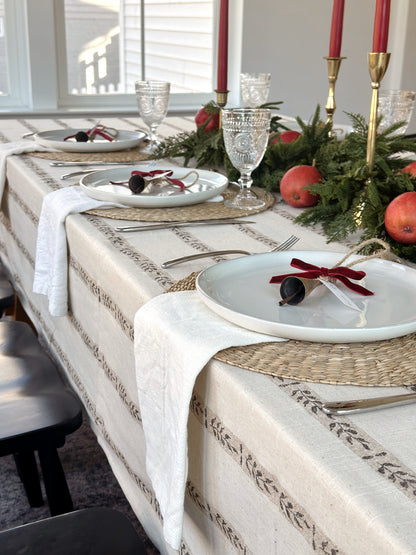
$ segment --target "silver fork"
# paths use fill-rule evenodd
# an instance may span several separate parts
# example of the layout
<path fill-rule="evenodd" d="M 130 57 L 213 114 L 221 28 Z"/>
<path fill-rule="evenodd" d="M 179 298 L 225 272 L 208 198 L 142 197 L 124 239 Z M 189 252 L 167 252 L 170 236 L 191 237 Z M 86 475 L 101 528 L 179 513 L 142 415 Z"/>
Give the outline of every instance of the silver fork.
<path fill-rule="evenodd" d="M 195 254 L 182 257 L 166 261 L 167 262 L 162 263 L 162 268 L 168 268 L 175 265 L 185 262 L 207 257 L 212 257 L 220 255 L 235 254 L 249 255 L 256 254 L 243 250 L 233 249 L 231 250 L 211 251 L 211 252 Z M 287 250 L 299 241 L 298 237 L 292 234 L 290 237 L 268 252 L 274 252 Z"/>

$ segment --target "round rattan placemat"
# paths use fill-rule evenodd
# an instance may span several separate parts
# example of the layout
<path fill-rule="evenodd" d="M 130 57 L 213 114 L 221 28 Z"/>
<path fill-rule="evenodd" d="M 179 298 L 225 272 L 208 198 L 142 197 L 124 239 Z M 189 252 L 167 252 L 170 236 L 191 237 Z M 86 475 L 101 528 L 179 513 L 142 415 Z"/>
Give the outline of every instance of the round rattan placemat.
<path fill-rule="evenodd" d="M 310 382 L 344 385 L 375 386 L 397 386 L 412 385 L 416 383 L 416 332 L 402 337 L 381 341 L 357 343 L 319 343 L 294 340 L 283 342 L 258 344 L 241 347 L 232 347 L 217 353 L 214 358 L 223 362 L 248 370 L 273 376 Z M 195 281 L 199 272 L 194 272 L 168 289 L 169 292 L 195 289 Z"/>
<path fill-rule="evenodd" d="M 87 211 L 88 214 L 113 219 L 132 221 L 158 222 L 181 221 L 194 221 L 202 219 L 216 219 L 249 216 L 264 211 L 271 207 L 275 201 L 274 196 L 257 187 L 252 188 L 258 197 L 264 200 L 266 204 L 261 209 L 247 210 L 234 209 L 224 206 L 223 202 L 207 202 L 188 206 L 169 208 L 132 208 L 134 207 L 101 209 Z M 147 160 L 149 156 L 140 152 L 140 147 L 134 149 L 122 151 L 101 153 L 47 152 L 36 151 L 27 153 L 28 155 L 45 159 L 72 162 L 92 162 L 102 160 L 109 162 L 138 162 Z M 236 194 L 237 189 L 231 186 L 223 194 L 224 199 L 232 197 Z"/>
<path fill-rule="evenodd" d="M 257 196 L 265 201 L 265 205 L 258 209 L 246 210 L 229 208 L 225 206 L 223 202 L 208 202 L 187 206 L 168 208 L 115 208 L 90 210 L 86 212 L 89 214 L 109 218 L 133 221 L 159 222 L 180 221 L 191 221 L 240 217 L 252 215 L 268 209 L 274 204 L 275 200 L 274 196 L 257 187 L 252 187 Z M 222 196 L 226 199 L 235 195 L 237 190 L 234 186 L 229 186 Z"/>
<path fill-rule="evenodd" d="M 74 152 L 51 152 L 35 151 L 27 153 L 28 155 L 49 160 L 53 160 L 69 162 L 93 162 L 102 160 L 108 162 L 137 162 L 149 159 L 148 155 L 144 154 L 140 151 L 140 147 L 133 148 L 134 149 L 103 153 L 97 152 L 80 153 Z"/>

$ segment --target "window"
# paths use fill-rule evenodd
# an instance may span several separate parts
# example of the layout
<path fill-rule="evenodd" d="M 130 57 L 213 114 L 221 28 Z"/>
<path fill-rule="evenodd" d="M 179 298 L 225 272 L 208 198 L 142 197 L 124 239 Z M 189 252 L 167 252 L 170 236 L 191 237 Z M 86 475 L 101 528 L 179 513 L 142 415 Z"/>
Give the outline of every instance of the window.
<path fill-rule="evenodd" d="M 69 94 L 134 93 L 134 80 L 146 78 L 170 81 L 172 93 L 201 93 L 213 90 L 214 28 L 214 0 L 183 0 L 179 2 L 151 0 L 109 0 L 97 2 L 90 0 L 64 0 L 66 60 Z"/>
<path fill-rule="evenodd" d="M 137 79 L 155 79 L 171 81 L 171 95 L 170 108 L 194 108 L 214 97 L 213 91 L 216 87 L 217 0 L 0 0 L 0 62 L 6 61 L 0 65 L 0 107 L 11 106 L 25 110 L 48 112 L 71 110 L 135 110 L 134 83 Z M 234 44 L 228 47 L 233 60 L 239 61 L 239 41 L 242 16 L 242 0 L 237 0 L 232 17 Z M 18 49 L 7 46 L 7 36 L 14 36 L 19 45 Z M 12 51 L 18 58 L 18 63 L 10 63 Z M 1 20 L 6 36 L 1 36 Z M 239 75 L 239 62 L 235 67 L 235 74 Z M 6 67 L 14 68 L 9 76 Z"/>
<path fill-rule="evenodd" d="M 27 66 L 25 62 L 26 54 L 26 40 L 24 34 L 24 23 L 20 17 L 22 6 L 22 0 L 0 0 L 0 107 L 10 108 L 27 104 L 28 92 L 26 73 L 27 73 Z"/>
<path fill-rule="evenodd" d="M 9 79 L 8 64 L 6 48 L 6 43 L 4 31 L 4 19 L 5 13 L 4 8 L 4 4 L 3 0 L 0 0 L 0 96 L 9 95 Z"/>

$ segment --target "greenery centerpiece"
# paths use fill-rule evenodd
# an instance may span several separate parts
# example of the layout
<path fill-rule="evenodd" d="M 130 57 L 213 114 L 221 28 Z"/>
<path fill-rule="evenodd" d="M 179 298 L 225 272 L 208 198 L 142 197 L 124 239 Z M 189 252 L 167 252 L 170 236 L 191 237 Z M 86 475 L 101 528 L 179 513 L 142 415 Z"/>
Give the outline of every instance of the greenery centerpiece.
<path fill-rule="evenodd" d="M 416 245 L 399 243 L 387 234 L 384 222 L 385 211 L 390 202 L 402 193 L 415 191 L 416 178 L 401 170 L 412 161 L 409 156 L 416 152 L 416 140 L 398 132 L 403 123 L 398 123 L 377 134 L 374 165 L 371 170 L 366 160 L 367 150 L 368 124 L 362 115 L 348 113 L 353 129 L 342 139 L 330 135 L 330 123 L 324 123 L 320 117 L 319 105 L 310 121 L 306 123 L 299 118 L 295 118 L 301 135 L 289 144 L 278 139 L 279 134 L 287 129 L 278 115 L 272 117 L 271 138 L 277 138 L 275 142 L 271 140 L 261 164 L 253 173 L 254 185 L 279 193 L 281 179 L 288 170 L 299 165 L 315 165 L 322 177 L 322 182 L 307 186 L 311 193 L 318 195 L 317 205 L 301 210 L 296 221 L 303 225 L 321 224 L 329 242 L 345 238 L 352 233 L 359 232 L 361 240 L 377 237 L 384 240 L 390 244 L 393 253 L 416 263 Z M 155 154 L 155 158 L 170 157 L 182 157 L 186 167 L 192 159 L 197 167 L 223 168 L 231 181 L 238 179 L 238 173 L 233 167 L 225 151 L 221 129 L 216 128 L 207 132 L 206 128 L 219 109 L 213 102 L 204 107 L 207 114 L 206 121 L 194 131 L 176 135 L 165 140 Z M 273 102 L 262 106 L 277 110 L 282 102 Z M 369 245 L 364 254 L 377 247 Z"/>

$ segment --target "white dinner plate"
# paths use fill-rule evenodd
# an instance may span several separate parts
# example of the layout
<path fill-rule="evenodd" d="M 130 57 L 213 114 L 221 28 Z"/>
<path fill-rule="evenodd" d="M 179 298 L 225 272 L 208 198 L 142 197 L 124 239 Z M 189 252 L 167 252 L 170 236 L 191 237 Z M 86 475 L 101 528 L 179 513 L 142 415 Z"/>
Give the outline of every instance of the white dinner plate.
<path fill-rule="evenodd" d="M 115 168 L 97 171 L 88 174 L 81 178 L 80 184 L 86 194 L 95 199 L 123 204 L 134 207 L 153 208 L 176 207 L 201 203 L 221 194 L 226 188 L 228 184 L 228 179 L 220 173 L 197 169 L 199 178 L 196 183 L 183 192 L 176 187 L 149 187 L 139 194 L 133 194 L 128 187 L 110 184 L 110 181 L 128 181 L 133 170 L 150 171 L 148 162 L 142 165 Z M 161 169 L 165 170 L 169 169 L 173 170 L 172 178 L 181 179 L 192 170 L 188 168 L 181 168 L 161 162 L 156 164 L 151 170 Z M 193 174 L 183 180 L 184 184 L 192 182 L 195 176 Z"/>
<path fill-rule="evenodd" d="M 68 152 L 112 152 L 134 148 L 140 144 L 146 136 L 145 132 L 137 131 L 128 131 L 120 130 L 117 138 L 112 141 L 109 141 L 97 135 L 94 141 L 82 142 L 77 142 L 75 139 L 63 140 L 67 137 L 75 134 L 84 129 L 61 129 L 59 130 L 53 130 L 36 133 L 34 136 L 35 141 L 42 146 Z"/>
<path fill-rule="evenodd" d="M 252 255 L 219 263 L 208 268 L 199 274 L 196 284 L 199 294 L 208 307 L 225 319 L 245 328 L 259 332 L 291 339 L 330 343 L 351 342 L 364 342 L 388 339 L 405 335 L 416 331 L 416 270 L 403 265 L 380 259 L 373 259 L 352 266 L 366 272 L 366 278 L 356 282 L 371 290 L 375 295 L 366 297 L 352 291 L 338 282 L 339 286 L 353 301 L 360 308 L 360 312 L 347 307 L 324 286 L 318 287 L 298 305 L 280 305 L 280 284 L 269 284 L 271 276 L 301 271 L 289 266 L 293 257 L 321 267 L 333 267 L 343 257 L 341 253 L 311 251 L 289 251 Z"/>

